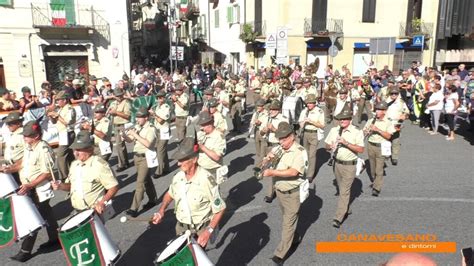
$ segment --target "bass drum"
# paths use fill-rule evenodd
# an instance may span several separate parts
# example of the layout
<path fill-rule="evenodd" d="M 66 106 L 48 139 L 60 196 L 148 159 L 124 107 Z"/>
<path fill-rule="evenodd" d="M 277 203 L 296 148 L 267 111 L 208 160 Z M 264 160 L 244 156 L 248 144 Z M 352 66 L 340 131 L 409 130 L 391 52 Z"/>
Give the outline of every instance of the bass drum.
<path fill-rule="evenodd" d="M 305 106 L 304 101 L 301 97 L 292 96 L 288 96 L 283 99 L 282 110 L 282 114 L 289 119 L 290 124 L 298 124 L 298 120 L 301 113 Z"/>
<path fill-rule="evenodd" d="M 207 266 L 214 265 L 209 259 L 204 251 L 194 239 L 193 237 L 190 237 L 190 233 L 188 230 L 186 233 L 180 236 L 169 242 L 166 248 L 162 252 L 157 254 L 157 258 L 154 263 L 157 265 L 192 265 Z"/>

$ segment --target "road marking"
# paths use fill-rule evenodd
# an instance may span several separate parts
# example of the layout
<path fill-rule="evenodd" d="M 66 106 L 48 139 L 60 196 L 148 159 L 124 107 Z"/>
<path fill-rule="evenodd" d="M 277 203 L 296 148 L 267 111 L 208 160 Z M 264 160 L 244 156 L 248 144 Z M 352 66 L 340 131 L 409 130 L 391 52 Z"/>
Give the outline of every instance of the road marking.
<path fill-rule="evenodd" d="M 409 201 L 421 201 L 442 202 L 453 202 L 470 203 L 474 203 L 474 199 L 469 199 L 449 198 L 438 198 L 418 197 L 379 197 L 377 198 L 360 198 L 356 200 L 359 201 Z"/>

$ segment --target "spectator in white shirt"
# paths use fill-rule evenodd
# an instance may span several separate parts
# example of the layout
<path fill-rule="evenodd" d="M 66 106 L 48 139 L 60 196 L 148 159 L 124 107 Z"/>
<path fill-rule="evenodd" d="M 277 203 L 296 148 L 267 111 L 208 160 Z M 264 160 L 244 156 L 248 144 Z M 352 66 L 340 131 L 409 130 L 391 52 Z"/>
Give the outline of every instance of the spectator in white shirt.
<path fill-rule="evenodd" d="M 443 109 L 444 103 L 444 96 L 441 90 L 441 86 L 439 84 L 435 84 L 433 87 L 433 92 L 429 99 L 427 106 L 428 110 L 430 111 L 431 117 L 432 131 L 428 131 L 432 135 L 436 135 L 438 132 L 439 121 L 441 113 Z"/>
<path fill-rule="evenodd" d="M 448 137 L 447 135 L 446 139 L 450 141 L 454 139 L 454 130 L 456 122 L 455 118 L 457 109 L 460 105 L 459 100 L 459 96 L 457 92 L 457 87 L 453 85 L 451 86 L 450 86 L 445 97 L 445 104 L 444 106 L 446 114 L 446 120 L 449 127 Z"/>

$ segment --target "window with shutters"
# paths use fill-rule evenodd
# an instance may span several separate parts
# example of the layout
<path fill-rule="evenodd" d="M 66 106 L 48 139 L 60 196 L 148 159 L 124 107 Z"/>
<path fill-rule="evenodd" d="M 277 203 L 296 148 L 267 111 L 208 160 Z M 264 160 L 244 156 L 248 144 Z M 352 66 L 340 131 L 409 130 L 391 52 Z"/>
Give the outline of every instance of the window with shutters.
<path fill-rule="evenodd" d="M 376 0 L 363 0 L 363 7 L 362 22 L 371 23 L 375 22 L 376 3 Z"/>
<path fill-rule="evenodd" d="M 215 28 L 219 28 L 219 10 L 215 10 L 214 13 L 214 26 Z"/>
<path fill-rule="evenodd" d="M 240 6 L 238 5 L 232 5 L 227 7 L 227 23 L 230 24 L 238 24 L 240 21 Z"/>

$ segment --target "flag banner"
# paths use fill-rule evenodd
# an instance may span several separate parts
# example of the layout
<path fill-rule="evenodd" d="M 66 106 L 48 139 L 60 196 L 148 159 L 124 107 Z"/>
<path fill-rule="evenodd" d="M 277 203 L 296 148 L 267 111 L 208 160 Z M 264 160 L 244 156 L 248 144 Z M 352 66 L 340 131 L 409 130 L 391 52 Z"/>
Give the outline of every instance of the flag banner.
<path fill-rule="evenodd" d="M 188 0 L 181 0 L 180 3 L 180 12 L 185 13 L 188 11 Z"/>
<path fill-rule="evenodd" d="M 65 4 L 57 3 L 51 3 L 50 5 L 52 13 L 51 12 L 52 21 L 52 25 L 57 26 L 65 26 L 67 22 Z"/>
<path fill-rule="evenodd" d="M 14 225 L 14 220 L 12 211 L 10 198 L 4 199 L 0 197 L 0 248 L 2 248 L 11 245 L 14 241 L 16 237 L 16 231 Z"/>

